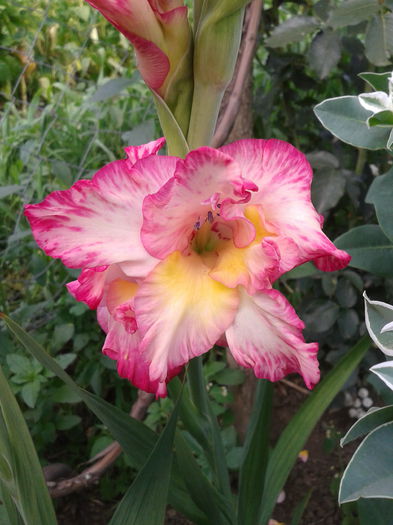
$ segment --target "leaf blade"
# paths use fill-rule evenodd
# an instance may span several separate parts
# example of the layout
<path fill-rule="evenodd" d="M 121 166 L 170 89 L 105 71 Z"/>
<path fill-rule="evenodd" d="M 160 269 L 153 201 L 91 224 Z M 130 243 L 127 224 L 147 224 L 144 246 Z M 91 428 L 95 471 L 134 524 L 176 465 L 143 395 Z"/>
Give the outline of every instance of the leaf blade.
<path fill-rule="evenodd" d="M 364 336 L 339 362 L 318 385 L 287 426 L 278 441 L 269 459 L 265 480 L 265 488 L 262 498 L 258 525 L 266 525 L 271 516 L 277 497 L 287 478 L 299 452 L 303 447 L 307 439 L 318 420 L 355 368 L 360 362 L 369 347 L 370 341 L 369 336 Z"/>

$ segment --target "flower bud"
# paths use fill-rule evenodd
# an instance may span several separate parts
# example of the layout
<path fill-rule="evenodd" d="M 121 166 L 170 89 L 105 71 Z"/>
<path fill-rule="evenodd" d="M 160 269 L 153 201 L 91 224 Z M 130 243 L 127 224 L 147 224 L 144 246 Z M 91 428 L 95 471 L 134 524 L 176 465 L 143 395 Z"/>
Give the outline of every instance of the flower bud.
<path fill-rule="evenodd" d="M 187 8 L 182 0 L 86 0 L 96 9 L 133 44 L 136 55 L 138 68 L 146 84 L 165 101 L 174 114 L 183 112 L 191 103 L 192 87 L 192 35 L 187 16 Z M 179 102 L 182 107 L 178 109 Z M 184 122 L 188 123 L 187 117 Z"/>

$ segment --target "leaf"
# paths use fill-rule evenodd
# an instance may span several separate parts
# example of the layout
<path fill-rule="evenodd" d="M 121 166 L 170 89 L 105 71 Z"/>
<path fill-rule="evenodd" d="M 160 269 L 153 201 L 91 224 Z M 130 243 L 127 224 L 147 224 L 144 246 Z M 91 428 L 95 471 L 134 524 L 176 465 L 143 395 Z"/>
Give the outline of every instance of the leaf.
<path fill-rule="evenodd" d="M 350 266 L 365 270 L 380 276 L 391 276 L 393 265 L 393 246 L 390 240 L 386 237 L 381 228 L 377 225 L 363 225 L 350 230 L 336 239 L 335 244 L 338 248 L 346 251 L 350 254 L 352 258 L 349 264 Z"/>
<path fill-rule="evenodd" d="M 387 355 L 389 356 L 393 356 L 393 332 L 389 330 L 385 331 L 382 331 L 388 324 L 393 322 L 393 306 L 383 302 L 379 301 L 370 300 L 364 291 L 365 307 L 365 320 L 367 329 L 372 339 L 379 349 Z"/>
<path fill-rule="evenodd" d="M 6 315 L 1 314 L 8 327 L 22 344 L 42 365 L 50 370 L 73 390 L 75 395 L 79 395 L 94 414 L 108 427 L 114 438 L 118 441 L 133 467 L 137 469 L 142 467 L 156 442 L 157 436 L 141 422 L 129 417 L 126 413 L 95 395 L 79 387 L 52 357 L 28 334 L 15 322 Z M 209 525 L 204 515 L 193 503 L 178 472 L 175 471 L 172 476 L 169 501 L 177 509 L 192 521 L 199 525 Z"/>
<path fill-rule="evenodd" d="M 229 525 L 233 524 L 233 516 L 230 502 L 218 491 L 202 473 L 187 445 L 182 433 L 178 432 L 175 442 L 176 444 L 176 451 L 175 462 L 184 479 L 190 495 L 197 506 L 205 513 L 209 520 L 208 524 L 221 525 Z"/>
<path fill-rule="evenodd" d="M 359 295 L 357 291 L 350 281 L 344 278 L 339 278 L 337 286 L 336 294 L 335 295 L 337 299 L 340 306 L 344 308 L 349 308 L 353 307 L 356 303 L 359 297 Z"/>
<path fill-rule="evenodd" d="M 51 400 L 56 403 L 68 403 L 72 404 L 81 402 L 81 397 L 79 393 L 75 389 L 68 385 L 62 385 L 54 391 L 51 397 Z"/>
<path fill-rule="evenodd" d="M 117 78 L 111 79 L 100 86 L 98 88 L 89 99 L 89 102 L 101 102 L 119 94 L 127 87 L 136 82 L 139 76 L 135 74 L 128 78 Z"/>
<path fill-rule="evenodd" d="M 362 107 L 357 96 L 346 96 L 328 99 L 314 107 L 314 112 L 324 127 L 330 131 L 335 136 L 341 140 L 353 146 L 372 150 L 385 149 L 389 136 L 390 130 L 382 128 L 368 128 L 367 124 L 367 120 L 371 113 Z"/>
<path fill-rule="evenodd" d="M 264 476 L 267 464 L 269 451 L 269 432 L 272 408 L 272 398 L 273 386 L 269 381 L 259 379 L 257 385 L 254 402 L 247 431 L 244 447 L 244 458 L 240 469 L 239 476 L 238 517 L 238 525 L 253 525 L 257 522 L 260 498 L 264 487 Z"/>
<path fill-rule="evenodd" d="M 339 501 L 341 504 L 347 502 L 354 501 L 360 498 L 393 498 L 393 457 L 392 453 L 393 431 L 393 422 L 389 422 L 378 427 L 367 436 L 355 452 L 343 475 L 340 485 L 339 496 Z"/>
<path fill-rule="evenodd" d="M 296 506 L 292 514 L 291 524 L 289 525 L 300 525 L 302 516 L 304 513 L 310 500 L 313 490 L 314 489 L 310 489 L 302 499 Z"/>
<path fill-rule="evenodd" d="M 338 320 L 338 326 L 341 334 L 344 339 L 349 339 L 354 336 L 359 326 L 360 321 L 358 314 L 356 310 L 351 308 L 352 309 L 347 309 L 340 313 Z"/>
<path fill-rule="evenodd" d="M 65 369 L 72 363 L 73 363 L 77 356 L 76 354 L 72 353 L 64 353 L 66 354 L 61 354 L 56 356 L 56 360 L 63 369 Z"/>
<path fill-rule="evenodd" d="M 162 129 L 167 142 L 168 155 L 172 155 L 184 158 L 189 151 L 189 147 L 183 132 L 170 109 L 164 100 L 156 93 L 152 91 L 153 96 Z"/>
<path fill-rule="evenodd" d="M 18 354 L 8 354 L 6 357 L 6 361 L 8 366 L 11 371 L 15 374 L 26 376 L 30 374 L 34 371 L 31 360 L 25 357 Z"/>
<path fill-rule="evenodd" d="M 332 168 L 337 169 L 340 165 L 339 161 L 336 156 L 327 151 L 319 150 L 321 151 L 316 151 L 306 154 L 307 159 L 310 163 L 313 168 L 315 169 Z"/>
<path fill-rule="evenodd" d="M 377 499 L 362 499 L 362 498 L 357 501 L 357 507 L 360 521 L 360 525 L 393 525 L 393 500 Z"/>
<path fill-rule="evenodd" d="M 34 408 L 40 391 L 41 384 L 39 380 L 34 380 L 23 385 L 21 392 L 21 396 L 23 400 L 30 408 Z"/>
<path fill-rule="evenodd" d="M 163 525 L 165 517 L 171 471 L 173 452 L 173 445 L 178 414 L 178 403 L 177 403 L 165 428 L 161 434 L 146 462 L 140 471 L 118 506 L 110 522 L 110 525 Z"/>
<path fill-rule="evenodd" d="M 123 142 L 127 145 L 141 145 L 153 140 L 154 135 L 155 131 L 155 123 L 153 119 L 150 119 L 145 121 L 138 125 L 130 131 L 126 131 L 121 135 Z"/>
<path fill-rule="evenodd" d="M 303 16 L 295 16 L 275 27 L 270 36 L 267 38 L 265 42 L 267 46 L 272 48 L 283 47 L 288 44 L 302 41 L 306 35 L 314 31 L 319 27 L 319 23 L 317 19 L 313 17 Z"/>
<path fill-rule="evenodd" d="M 0 523 L 8 525 L 25 525 L 22 519 L 12 498 L 5 487 L 5 485 L 1 481 L 1 475 L 0 477 Z"/>
<path fill-rule="evenodd" d="M 328 211 L 337 205 L 339 201 L 343 196 L 345 192 L 346 181 L 344 176 L 336 170 L 324 169 L 318 171 L 313 178 L 311 191 L 312 201 L 318 212 L 322 214 Z"/>
<path fill-rule="evenodd" d="M 308 330 L 314 333 L 320 333 L 328 331 L 338 319 L 340 310 L 338 305 L 334 302 L 329 300 L 318 299 L 309 303 L 304 314 L 304 321 Z"/>
<path fill-rule="evenodd" d="M 295 279 L 308 277 L 316 274 L 320 271 L 310 262 L 307 262 L 295 268 L 284 274 L 283 278 L 284 277 L 287 279 Z"/>
<path fill-rule="evenodd" d="M 26 525 L 33 523 L 44 525 L 53 525 L 57 523 L 51 499 L 46 486 L 40 464 L 32 440 L 20 409 L 3 373 L 0 367 L 0 459 L 6 461 L 11 476 L 4 478 L 4 469 L 0 470 L 0 478 L 2 478 L 2 492 L 6 491 L 13 499 Z"/>
<path fill-rule="evenodd" d="M 385 66 L 390 64 L 389 55 L 390 57 L 391 42 L 393 38 L 393 16 L 389 13 L 384 14 L 378 13 L 371 20 L 368 26 L 365 37 L 365 52 L 366 56 L 371 63 L 377 66 Z"/>
<path fill-rule="evenodd" d="M 370 371 L 374 373 L 393 391 L 393 361 L 388 361 L 386 362 L 380 363 L 371 367 Z"/>
<path fill-rule="evenodd" d="M 311 432 L 326 409 L 359 364 L 370 345 L 369 337 L 363 337 L 338 363 L 317 386 L 283 431 L 269 458 L 265 479 L 265 487 L 262 497 L 258 525 L 266 525 L 271 516 L 278 496 L 297 458 L 298 454 L 303 448 Z"/>
<path fill-rule="evenodd" d="M 322 79 L 326 78 L 334 67 L 338 64 L 341 56 L 341 48 L 339 35 L 331 30 L 327 30 L 317 34 L 312 41 L 308 54 L 308 61 L 310 66 L 316 73 L 319 78 Z"/>
<path fill-rule="evenodd" d="M 227 368 L 220 371 L 215 374 L 214 379 L 217 383 L 230 386 L 242 384 L 244 381 L 245 375 L 243 370 L 234 368 L 234 369 Z"/>
<path fill-rule="evenodd" d="M 371 127 L 376 126 L 380 126 L 387 127 L 391 129 L 393 126 L 393 111 L 389 110 L 384 110 L 375 114 L 370 117 L 369 118 L 367 122 L 370 128 Z M 390 148 L 389 143 L 388 146 Z"/>
<path fill-rule="evenodd" d="M 393 242 L 393 167 L 388 172 L 383 175 L 376 178 L 371 185 L 366 196 L 366 202 L 374 205 L 375 207 L 379 224 L 386 236 Z"/>
<path fill-rule="evenodd" d="M 359 101 L 362 106 L 367 110 L 376 113 L 382 111 L 386 109 L 390 109 L 391 105 L 390 97 L 386 92 L 382 91 L 378 91 L 370 93 L 363 93 L 358 96 Z"/>
<path fill-rule="evenodd" d="M 317 17 L 318 17 L 324 22 L 328 19 L 331 7 L 330 2 L 330 0 L 319 0 L 313 7 L 313 9 Z"/>
<path fill-rule="evenodd" d="M 59 349 L 63 347 L 67 342 L 71 340 L 75 332 L 75 328 L 73 323 L 63 323 L 55 326 L 53 338 L 53 346 L 55 349 Z"/>
<path fill-rule="evenodd" d="M 376 91 L 382 91 L 389 92 L 389 85 L 388 80 L 392 73 L 389 72 L 383 73 L 365 72 L 358 75 L 358 76 L 365 81 Z"/>
<path fill-rule="evenodd" d="M 335 29 L 338 28 L 357 24 L 368 19 L 379 11 L 379 4 L 378 0 L 347 0 L 339 4 L 336 9 L 332 10 L 327 23 Z"/>
<path fill-rule="evenodd" d="M 6 186 L 1 186 L 0 189 L 0 199 L 3 198 L 4 198 L 12 194 L 20 192 L 23 188 L 21 185 L 10 185 Z"/>
<path fill-rule="evenodd" d="M 383 424 L 393 420 L 393 405 L 370 410 L 354 424 L 340 441 L 340 445 L 343 446 L 367 434 L 371 431 Z"/>
<path fill-rule="evenodd" d="M 81 423 L 82 420 L 80 416 L 70 414 L 66 415 L 63 415 L 57 419 L 56 420 L 56 428 L 59 430 L 68 430 Z"/>

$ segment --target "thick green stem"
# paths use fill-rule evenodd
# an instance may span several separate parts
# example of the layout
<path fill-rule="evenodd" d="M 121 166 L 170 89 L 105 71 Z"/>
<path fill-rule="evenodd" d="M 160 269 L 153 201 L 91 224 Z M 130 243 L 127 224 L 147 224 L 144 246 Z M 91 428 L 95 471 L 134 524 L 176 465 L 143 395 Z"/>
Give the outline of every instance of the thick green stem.
<path fill-rule="evenodd" d="M 208 440 L 210 446 L 206 453 L 210 460 L 214 472 L 218 487 L 222 493 L 230 500 L 232 499 L 229 475 L 228 471 L 219 427 L 215 416 L 211 407 L 206 388 L 202 365 L 202 357 L 197 357 L 190 361 L 188 369 L 188 374 L 189 386 L 192 400 L 196 407 L 207 423 L 206 429 L 208 432 Z"/>
<path fill-rule="evenodd" d="M 203 146 L 210 145 L 214 133 L 220 107 L 224 92 L 224 90 L 211 85 L 196 82 L 194 86 L 194 94 L 188 135 L 187 139 L 190 149 L 194 149 Z"/>

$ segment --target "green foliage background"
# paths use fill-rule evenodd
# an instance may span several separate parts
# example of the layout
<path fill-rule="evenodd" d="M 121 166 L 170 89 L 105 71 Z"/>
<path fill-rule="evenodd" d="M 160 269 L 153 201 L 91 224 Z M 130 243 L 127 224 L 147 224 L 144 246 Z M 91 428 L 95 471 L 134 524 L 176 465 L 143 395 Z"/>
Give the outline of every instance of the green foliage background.
<path fill-rule="evenodd" d="M 79 272 L 64 268 L 60 262 L 48 258 L 37 248 L 22 213 L 22 204 L 39 201 L 51 191 L 67 188 L 79 178 L 88 178 L 102 165 L 123 156 L 123 146 L 139 144 L 160 136 L 151 97 L 136 71 L 132 49 L 125 39 L 82 0 L 35 0 L 25 5 L 17 1 L 0 6 L 2 22 L 0 29 L 0 238 L 1 268 L 0 309 L 11 316 L 49 350 L 62 367 L 70 371 L 77 383 L 127 410 L 135 398 L 135 389 L 115 374 L 115 364 L 99 352 L 105 335 L 99 331 L 94 313 L 68 295 L 64 284 L 76 278 Z M 374 208 L 363 200 L 377 170 L 383 174 L 392 163 L 388 154 L 360 151 L 340 143 L 321 127 L 311 109 L 325 98 L 357 94 L 367 89 L 357 74 L 366 70 L 387 71 L 391 66 L 392 47 L 382 47 L 376 37 L 380 23 L 388 42 L 393 42 L 392 2 L 364 2 L 361 18 L 342 10 L 349 1 L 266 1 L 253 74 L 254 137 L 287 139 L 307 154 L 314 168 L 313 199 L 318 211 L 326 217 L 326 231 L 333 239 L 355 226 L 377 222 Z M 0 332 L 0 361 L 20 402 L 43 462 L 56 459 L 76 465 L 104 448 L 110 440 L 106 429 L 83 408 L 71 391 L 34 359 L 26 356 L 5 330 Z M 364 333 L 361 293 L 365 287 L 388 302 L 393 300 L 393 281 L 351 268 L 343 272 L 324 274 L 316 271 L 302 278 L 290 273 L 277 285 L 288 296 L 305 322 L 307 339 L 320 341 L 322 369 L 330 368 Z M 220 351 L 208 356 L 204 369 L 215 411 L 224 423 L 224 438 L 228 463 L 234 470 L 238 467 L 239 448 L 232 424 L 233 416 L 228 406 L 232 396 L 228 386 L 242 382 L 242 373 L 225 371 Z M 118 463 L 118 484 L 101 481 L 102 498 L 114 498 L 128 486 L 129 471 L 124 457 Z M 146 423 L 154 429 L 163 425 L 172 403 L 166 400 L 152 404 Z M 366 380 L 364 375 L 355 375 L 347 387 Z M 372 353 L 368 358 L 366 368 L 378 360 Z M 202 468 L 204 457 L 194 446 Z"/>

